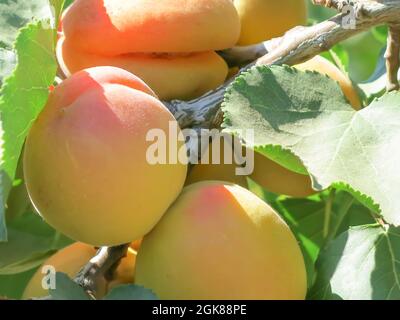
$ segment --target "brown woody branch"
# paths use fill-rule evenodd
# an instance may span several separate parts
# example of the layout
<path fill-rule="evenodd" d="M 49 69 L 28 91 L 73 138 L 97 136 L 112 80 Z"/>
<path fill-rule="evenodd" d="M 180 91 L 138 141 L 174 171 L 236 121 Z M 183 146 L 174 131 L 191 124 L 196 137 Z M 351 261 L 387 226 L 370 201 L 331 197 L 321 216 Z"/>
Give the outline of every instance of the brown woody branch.
<path fill-rule="evenodd" d="M 387 90 L 390 91 L 399 90 L 400 88 L 398 77 L 400 66 L 400 23 L 397 25 L 393 25 L 389 26 L 388 38 L 387 43 L 387 49 L 385 54 L 387 74 L 387 79 L 388 83 L 387 86 Z"/>
<path fill-rule="evenodd" d="M 254 65 L 267 65 L 282 64 L 293 65 L 303 62 L 324 51 L 328 50 L 336 44 L 373 27 L 384 24 L 394 25 L 400 21 L 400 0 L 382 0 L 378 1 L 364 0 L 345 1 L 333 0 L 315 0 L 313 3 L 345 11 L 325 21 L 310 27 L 297 27 L 287 32 L 283 37 L 271 40 L 251 47 L 229 50 L 224 52 L 224 56 L 233 63 L 236 59 L 239 65 L 252 58 L 258 58 L 240 70 L 243 72 Z M 201 97 L 191 101 L 182 101 L 176 100 L 164 103 L 175 116 L 182 128 L 202 127 L 209 128 L 214 121 L 214 117 L 218 113 L 226 88 L 230 84 L 230 81 L 213 91 L 206 94 Z M 353 2 L 354 27 L 348 25 L 349 14 L 346 6 L 349 2 Z M 396 65 L 392 57 L 388 63 L 388 73 L 393 75 Z"/>
<path fill-rule="evenodd" d="M 96 254 L 83 268 L 78 274 L 74 280 L 93 298 L 97 297 L 99 292 L 99 283 L 106 281 L 111 279 L 112 274 L 118 266 L 121 260 L 121 259 L 125 257 L 129 248 L 129 244 L 125 244 L 120 246 L 108 247 L 102 247 L 98 250 Z"/>

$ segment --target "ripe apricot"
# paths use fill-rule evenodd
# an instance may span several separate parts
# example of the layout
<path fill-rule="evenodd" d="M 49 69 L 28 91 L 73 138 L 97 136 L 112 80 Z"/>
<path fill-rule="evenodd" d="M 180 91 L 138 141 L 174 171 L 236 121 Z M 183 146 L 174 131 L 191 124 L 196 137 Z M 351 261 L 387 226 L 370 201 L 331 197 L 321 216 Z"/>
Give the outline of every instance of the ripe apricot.
<path fill-rule="evenodd" d="M 42 281 L 46 275 L 42 273 L 42 268 L 45 266 L 50 266 L 54 268 L 56 272 L 61 272 L 66 274 L 73 279 L 77 274 L 95 255 L 97 250 L 92 246 L 82 243 L 77 242 L 60 250 L 45 261 L 39 269 L 38 269 L 29 282 L 23 294 L 23 299 L 27 299 L 36 297 L 43 297 L 49 294 L 48 290 L 43 288 Z M 132 250 L 128 250 L 127 256 L 122 259 L 115 273 L 113 280 L 114 285 L 119 284 L 126 284 L 133 283 L 134 279 L 134 272 L 136 256 L 136 252 Z M 99 298 L 105 295 L 109 288 L 109 286 L 104 278 L 104 281 L 99 281 L 98 296 Z"/>
<path fill-rule="evenodd" d="M 161 54 L 130 54 L 111 57 L 96 54 L 84 53 L 74 49 L 64 37 L 58 41 L 57 50 L 58 60 L 62 70 L 68 76 L 77 71 L 90 67 L 106 65 L 111 65 L 116 66 L 131 72 L 137 75 L 153 89 L 162 100 L 169 100 L 177 98 L 184 100 L 188 100 L 198 96 L 217 87 L 224 82 L 228 71 L 225 61 L 218 55 L 214 52 L 209 51 L 200 53 L 167 55 Z"/>
<path fill-rule="evenodd" d="M 57 57 L 65 74 L 69 75 L 81 69 L 98 65 L 108 65 L 124 68 L 145 80 L 161 99 L 189 99 L 200 95 L 223 83 L 228 73 L 228 66 L 214 51 L 235 46 L 240 32 L 240 21 L 236 10 L 231 0 L 188 0 L 183 3 L 179 0 L 144 0 L 128 1 L 112 0 L 108 1 L 100 0 L 96 1 L 76 0 L 64 16 L 62 22 L 63 34 L 57 46 Z"/>
<path fill-rule="evenodd" d="M 287 31 L 292 28 L 299 25 L 305 25 L 307 18 L 307 10 L 305 0 L 233 0 L 235 6 L 239 14 L 241 25 L 241 32 L 238 44 L 240 46 L 245 46 L 254 44 L 281 36 Z"/>
<path fill-rule="evenodd" d="M 184 142 L 169 134 L 170 123 L 177 125 L 173 116 L 143 81 L 126 71 L 112 67 L 97 67 L 79 72 L 66 80 L 51 93 L 47 104 L 33 125 L 27 137 L 24 155 L 24 175 L 29 195 L 34 205 L 43 218 L 56 229 L 75 240 L 98 246 L 128 243 L 143 236 L 151 230 L 179 194 L 186 178 L 187 165 L 181 161 L 173 162 L 166 158 L 166 164 L 151 164 L 147 158 L 147 150 L 153 144 L 145 139 L 151 129 L 161 130 L 165 135 L 168 149 L 171 141 L 178 146 L 176 154 L 185 149 Z M 176 152 L 172 148 L 171 155 Z"/>
<path fill-rule="evenodd" d="M 345 96 L 355 110 L 359 110 L 361 107 L 361 101 L 358 94 L 351 81 L 340 69 L 331 62 L 325 58 L 321 56 L 316 56 L 311 59 L 301 64 L 296 65 L 295 68 L 304 71 L 315 71 L 325 75 L 338 82 Z"/>
<path fill-rule="evenodd" d="M 254 170 L 250 177 L 253 180 L 267 190 L 277 194 L 281 194 L 297 198 L 307 197 L 317 192 L 311 188 L 312 186 L 310 176 L 297 173 L 285 168 L 269 158 L 260 153 L 256 152 L 254 154 Z"/>
<path fill-rule="evenodd" d="M 271 207 L 249 191 L 239 186 L 227 183 L 215 182 L 202 182 L 186 187 L 180 196 L 157 225 L 144 239 L 136 263 L 135 279 L 136 283 L 151 289 L 162 299 L 304 299 L 306 292 L 306 273 L 302 254 L 295 238 L 287 225 Z"/>

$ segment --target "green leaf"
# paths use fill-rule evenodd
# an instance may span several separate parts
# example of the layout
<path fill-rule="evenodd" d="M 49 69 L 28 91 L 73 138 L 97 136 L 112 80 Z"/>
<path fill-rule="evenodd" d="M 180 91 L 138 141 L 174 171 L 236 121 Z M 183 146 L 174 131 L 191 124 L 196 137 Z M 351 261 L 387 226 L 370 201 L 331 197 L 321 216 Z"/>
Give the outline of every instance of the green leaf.
<path fill-rule="evenodd" d="M 150 290 L 140 286 L 134 285 L 122 285 L 115 288 L 104 297 L 103 300 L 158 300 L 158 299 L 154 293 Z"/>
<path fill-rule="evenodd" d="M 309 283 L 309 287 L 313 284 L 315 273 L 315 264 L 321 249 L 343 231 L 347 230 L 350 226 L 354 226 L 372 223 L 375 221 L 370 214 L 369 210 L 357 202 L 352 195 L 345 192 L 340 192 L 331 195 L 327 193 L 305 199 L 296 199 L 284 197 L 278 198 L 273 205 L 285 220 L 298 240 L 302 249 L 305 260 Z M 331 210 L 327 210 L 331 202 Z M 326 215 L 330 212 L 330 216 Z"/>
<path fill-rule="evenodd" d="M 18 37 L 15 46 L 18 56 L 18 64 L 12 75 L 6 79 L 1 90 L 0 102 L 1 122 L 2 130 L 1 135 L 2 147 L 1 162 L 0 167 L 1 173 L 2 199 L 0 199 L 0 240 L 6 240 L 6 232 L 4 218 L 4 204 L 8 196 L 12 182 L 14 178 L 18 162 L 25 138 L 31 125 L 45 104 L 47 100 L 49 92 L 48 87 L 53 83 L 57 69 L 57 65 L 54 54 L 54 45 L 53 30 L 44 28 L 40 22 L 24 27 Z"/>
<path fill-rule="evenodd" d="M 54 300 L 91 300 L 82 287 L 81 287 L 67 276 L 66 274 L 57 272 L 56 277 L 56 289 L 49 289 L 50 296 Z"/>
<path fill-rule="evenodd" d="M 380 226 L 363 226 L 353 228 L 339 236 L 321 255 L 318 261 L 318 275 L 315 286 L 310 296 L 312 299 L 377 300 L 400 300 L 400 229 L 391 227 L 386 230 Z"/>
<path fill-rule="evenodd" d="M 359 200 L 373 211 L 380 212 L 388 223 L 400 225 L 400 190 L 394 187 L 400 180 L 400 172 L 396 165 L 400 160 L 400 152 L 398 148 L 400 136 L 400 93 L 390 93 L 372 102 L 366 109 L 356 112 L 347 103 L 337 83 L 326 77 L 316 73 L 299 71 L 288 67 L 256 67 L 241 76 L 228 88 L 223 107 L 225 118 L 224 125 L 227 131 L 238 135 L 257 151 L 271 158 L 277 159 L 276 153 L 283 152 L 280 147 L 297 156 L 311 175 L 314 189 L 321 191 L 331 186 L 351 192 Z M 241 129 L 255 129 L 254 141 L 246 141 L 246 135 L 241 136 Z M 279 163 L 293 170 L 288 163 Z M 271 146 L 278 146 L 279 148 L 267 148 Z"/>
<path fill-rule="evenodd" d="M 0 275 L 15 274 L 26 271 L 38 266 L 50 256 L 60 249 L 71 243 L 72 241 L 61 235 L 42 220 L 38 214 L 28 211 L 24 215 L 13 220 L 9 224 L 9 238 L 8 242 L 0 243 Z"/>
<path fill-rule="evenodd" d="M 21 299 L 24 291 L 28 283 L 33 276 L 37 269 L 32 269 L 25 272 L 17 274 L 9 275 L 0 275 L 0 297 L 6 297 L 10 299 Z"/>

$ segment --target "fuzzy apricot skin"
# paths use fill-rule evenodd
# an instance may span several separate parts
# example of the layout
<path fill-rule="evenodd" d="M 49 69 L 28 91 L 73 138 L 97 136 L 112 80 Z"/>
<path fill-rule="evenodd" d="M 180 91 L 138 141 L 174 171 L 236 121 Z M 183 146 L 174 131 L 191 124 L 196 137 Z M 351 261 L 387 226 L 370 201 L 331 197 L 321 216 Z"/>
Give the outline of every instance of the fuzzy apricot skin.
<path fill-rule="evenodd" d="M 202 95 L 204 93 L 214 89 L 224 82 L 228 73 L 228 68 L 224 60 L 213 51 L 181 55 L 155 54 L 151 55 L 145 54 L 131 54 L 115 56 L 106 56 L 87 53 L 76 49 L 63 37 L 57 42 L 57 55 L 60 67 L 67 77 L 74 73 L 85 68 L 105 65 L 118 67 L 126 70 L 138 76 L 150 86 L 157 94 L 160 99 L 168 101 L 174 99 L 189 100 Z"/>
<path fill-rule="evenodd" d="M 271 160 L 260 153 L 256 152 L 254 154 L 254 171 L 249 177 L 262 187 L 271 192 L 297 198 L 302 198 L 310 196 L 318 192 L 312 188 L 311 178 L 307 175 L 299 174 L 288 169 Z"/>
<path fill-rule="evenodd" d="M 150 129 L 160 129 L 165 133 L 168 142 L 170 122 L 176 124 L 176 120 L 145 83 L 130 73 L 121 69 L 109 67 L 98 67 L 79 72 L 66 80 L 52 92 L 47 104 L 33 125 L 27 137 L 24 155 L 24 174 L 29 195 L 36 209 L 46 221 L 56 229 L 73 239 L 97 246 L 109 246 L 127 243 L 142 237 L 151 230 L 180 192 L 186 177 L 187 165 L 182 162 L 152 165 L 147 158 L 147 150 L 154 142 L 146 141 L 146 137 Z M 183 150 L 184 146 L 182 141 L 177 141 L 178 150 Z"/>
<path fill-rule="evenodd" d="M 234 4 L 238 12 L 241 23 L 241 32 L 239 40 L 237 44 L 240 46 L 245 46 L 254 44 L 281 36 L 287 31 L 293 27 L 306 24 L 307 18 L 307 10 L 305 0 L 233 0 Z"/>
<path fill-rule="evenodd" d="M 306 294 L 306 273 L 302 254 L 295 238 L 287 225 L 272 208 L 248 190 L 233 184 L 217 182 L 203 182 L 186 187 L 178 199 L 170 208 L 158 225 L 144 239 L 136 262 L 135 283 L 152 289 L 162 299 L 222 299 L 304 299 Z"/>
<path fill-rule="evenodd" d="M 351 105 L 355 110 L 360 110 L 362 104 L 359 96 L 350 79 L 337 67 L 331 62 L 325 58 L 321 56 L 316 56 L 311 59 L 301 64 L 296 65 L 295 68 L 302 71 L 315 71 L 325 75 L 338 82 L 345 96 Z"/>
<path fill-rule="evenodd" d="M 63 17 L 62 23 L 63 31 L 57 46 L 57 57 L 63 72 L 67 76 L 85 68 L 103 65 L 119 67 L 127 70 L 139 76 L 155 91 L 160 99 L 165 100 L 179 99 L 188 100 L 195 98 L 223 84 L 228 73 L 228 67 L 224 60 L 215 53 L 216 50 L 234 47 L 240 33 L 240 23 L 238 15 L 231 0 L 152 0 L 123 1 L 119 0 L 76 0 Z"/>
<path fill-rule="evenodd" d="M 231 0 L 138 0 L 132 1 L 110 0 L 76 0 L 71 6 L 63 21 L 63 28 L 65 36 L 73 42 L 76 48 L 91 53 L 112 56 L 130 53 L 182 53 L 212 51 L 232 47 L 236 42 L 240 32 L 240 21 Z"/>
<path fill-rule="evenodd" d="M 46 260 L 32 277 L 24 291 L 23 295 L 23 299 L 37 298 L 49 295 L 49 291 L 42 287 L 42 280 L 46 275 L 42 273 L 42 268 L 45 266 L 50 266 L 54 268 L 56 272 L 61 272 L 66 274 L 73 279 L 83 267 L 87 264 L 89 260 L 95 256 L 97 250 L 92 246 L 82 243 L 77 242 L 62 249 Z M 126 257 L 121 260 L 120 264 L 114 274 L 113 284 L 126 284 L 133 283 L 134 279 L 133 277 L 134 273 L 136 254 L 133 250 L 129 250 Z M 98 298 L 100 298 L 108 292 L 110 288 L 105 279 L 103 279 L 98 281 Z"/>

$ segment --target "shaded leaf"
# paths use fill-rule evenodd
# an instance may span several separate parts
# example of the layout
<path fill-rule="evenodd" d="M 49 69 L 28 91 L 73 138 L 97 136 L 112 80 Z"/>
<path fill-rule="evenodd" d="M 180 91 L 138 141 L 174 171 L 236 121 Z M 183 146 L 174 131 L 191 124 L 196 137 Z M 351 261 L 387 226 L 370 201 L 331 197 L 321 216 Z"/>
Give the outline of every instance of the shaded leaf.
<path fill-rule="evenodd" d="M 315 286 L 311 294 L 311 298 L 316 299 L 341 299 L 348 300 L 352 299 L 359 300 L 400 300 L 400 229 L 391 227 L 386 230 L 380 226 L 362 226 L 353 228 L 342 234 L 334 241 L 333 241 L 321 255 L 318 261 L 318 275 Z"/>
<path fill-rule="evenodd" d="M 0 275 L 15 274 L 26 271 L 38 266 L 46 259 L 58 250 L 73 242 L 61 235 L 41 219 L 38 214 L 28 211 L 24 215 L 13 220 L 9 224 L 9 238 L 8 242 L 0 243 Z"/>

